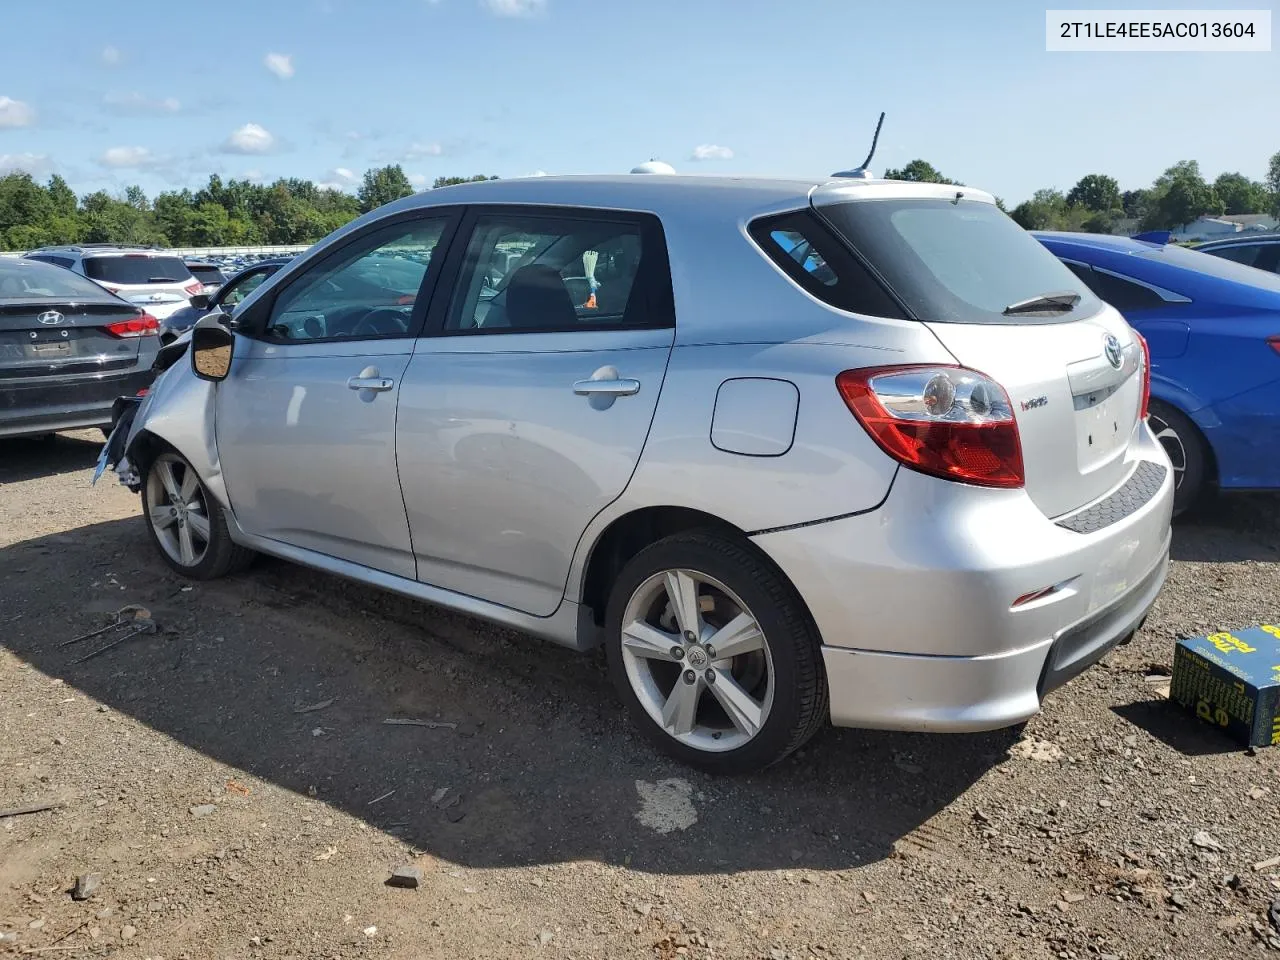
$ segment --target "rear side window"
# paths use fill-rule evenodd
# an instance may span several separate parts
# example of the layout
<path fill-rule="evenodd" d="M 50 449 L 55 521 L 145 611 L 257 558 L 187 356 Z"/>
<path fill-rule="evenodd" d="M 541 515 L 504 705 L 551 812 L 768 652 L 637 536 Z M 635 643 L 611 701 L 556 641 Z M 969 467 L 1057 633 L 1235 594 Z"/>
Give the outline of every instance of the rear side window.
<path fill-rule="evenodd" d="M 648 215 L 620 216 L 614 212 L 574 210 L 559 216 L 520 212 L 481 214 L 475 218 L 466 250 L 465 259 L 445 325 L 446 332 L 463 334 L 553 332 L 630 328 L 671 327 L 674 321 L 670 274 L 663 233 L 657 219 Z"/>
<path fill-rule="evenodd" d="M 1250 266 L 1254 266 L 1260 249 L 1259 245 L 1238 245 L 1209 249 L 1202 251 L 1213 256 Z"/>
<path fill-rule="evenodd" d="M 74 260 L 70 258 L 44 254 L 32 255 L 24 259 L 28 259 L 53 264 L 66 268 L 71 268 L 74 264 Z"/>
<path fill-rule="evenodd" d="M 873 266 L 916 318 L 929 321 L 969 323 L 1058 323 L 1095 315 L 1102 307 L 1087 286 L 1036 240 L 996 207 L 984 201 L 963 199 L 962 193 L 955 199 L 894 199 L 846 201 L 816 208 L 864 260 Z M 1052 294 L 1075 293 L 1080 299 L 1072 309 L 1005 315 L 1005 309 Z"/>
<path fill-rule="evenodd" d="M 46 300 L 115 301 L 113 297 L 97 285 L 70 271 L 58 266 L 28 258 L 20 260 L 0 257 L 0 301 Z"/>
<path fill-rule="evenodd" d="M 1170 305 L 1160 294 L 1142 284 L 1099 270 L 1089 270 L 1088 283 L 1097 296 L 1121 312 L 1155 308 Z"/>
<path fill-rule="evenodd" d="M 85 274 L 92 279 L 107 283 L 126 285 L 136 285 L 190 282 L 193 278 L 183 261 L 176 257 L 125 254 L 118 256 L 103 256 L 87 258 L 84 262 Z"/>
<path fill-rule="evenodd" d="M 205 284 L 219 284 L 224 283 L 225 279 L 218 267 L 195 265 L 187 267 L 196 279 Z"/>
<path fill-rule="evenodd" d="M 809 211 L 797 211 L 779 216 L 767 217 L 752 222 L 748 230 L 758 246 L 795 282 L 813 296 L 839 309 L 874 316 L 901 318 L 905 316 L 900 306 L 871 274 L 846 248 L 842 242 Z"/>

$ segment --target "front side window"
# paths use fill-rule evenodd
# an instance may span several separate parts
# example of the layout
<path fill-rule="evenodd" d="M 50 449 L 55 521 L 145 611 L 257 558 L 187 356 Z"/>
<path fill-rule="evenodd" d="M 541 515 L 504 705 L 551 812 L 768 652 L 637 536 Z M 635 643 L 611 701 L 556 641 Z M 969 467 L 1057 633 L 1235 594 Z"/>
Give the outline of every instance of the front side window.
<path fill-rule="evenodd" d="M 303 341 L 400 337 L 408 334 L 414 307 L 435 250 L 449 221 L 444 217 L 401 222 L 374 232 L 302 273 L 281 292 L 273 304 L 265 335 L 277 341 Z"/>
<path fill-rule="evenodd" d="M 837 202 L 817 208 L 865 261 L 875 267 L 916 318 L 928 321 L 971 323 L 1004 323 L 1065 322 L 1095 315 L 1101 306 L 1087 287 L 1038 241 L 991 203 L 963 198 L 962 190 L 955 199 L 874 199 Z"/>
<path fill-rule="evenodd" d="M 542 332 L 672 325 L 669 303 L 670 278 L 660 232 L 640 222 L 513 215 L 484 215 L 477 217 L 445 325 L 449 332 Z"/>
<path fill-rule="evenodd" d="M 226 287 L 220 295 L 220 305 L 225 309 L 233 308 L 245 299 L 275 271 L 268 269 L 253 273 Z"/>

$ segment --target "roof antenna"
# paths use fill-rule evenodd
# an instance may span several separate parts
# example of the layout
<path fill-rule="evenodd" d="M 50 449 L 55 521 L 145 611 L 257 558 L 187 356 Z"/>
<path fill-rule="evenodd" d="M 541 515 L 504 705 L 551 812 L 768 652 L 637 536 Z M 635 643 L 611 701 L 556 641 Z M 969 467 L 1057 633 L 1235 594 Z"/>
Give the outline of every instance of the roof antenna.
<path fill-rule="evenodd" d="M 870 150 L 864 162 L 856 169 L 841 171 L 832 174 L 833 177 L 864 179 L 871 179 L 871 175 L 867 168 L 874 155 L 885 116 L 882 110 L 875 130 Z"/>

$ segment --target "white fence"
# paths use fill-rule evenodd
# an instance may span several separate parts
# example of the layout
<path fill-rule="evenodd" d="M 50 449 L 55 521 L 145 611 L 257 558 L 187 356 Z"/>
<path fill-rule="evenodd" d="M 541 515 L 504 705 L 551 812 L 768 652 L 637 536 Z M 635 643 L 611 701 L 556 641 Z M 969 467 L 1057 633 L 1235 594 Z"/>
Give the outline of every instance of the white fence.
<path fill-rule="evenodd" d="M 175 248 L 165 251 L 186 258 L 197 259 L 252 255 L 285 256 L 295 255 L 309 249 L 309 244 L 290 245 L 228 246 L 197 248 L 193 247 Z M 27 251 L 0 251 L 0 256 L 19 257 L 24 255 Z"/>

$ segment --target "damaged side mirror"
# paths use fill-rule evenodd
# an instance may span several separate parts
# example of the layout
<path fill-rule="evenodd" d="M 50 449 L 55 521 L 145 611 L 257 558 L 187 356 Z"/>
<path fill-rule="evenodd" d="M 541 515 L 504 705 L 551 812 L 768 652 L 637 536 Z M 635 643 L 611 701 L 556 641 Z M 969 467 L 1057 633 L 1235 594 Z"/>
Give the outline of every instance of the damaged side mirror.
<path fill-rule="evenodd" d="M 199 379 L 214 382 L 224 380 L 230 372 L 235 337 L 227 325 L 228 318 L 223 314 L 215 313 L 202 318 L 192 329 L 190 347 L 192 370 Z"/>

